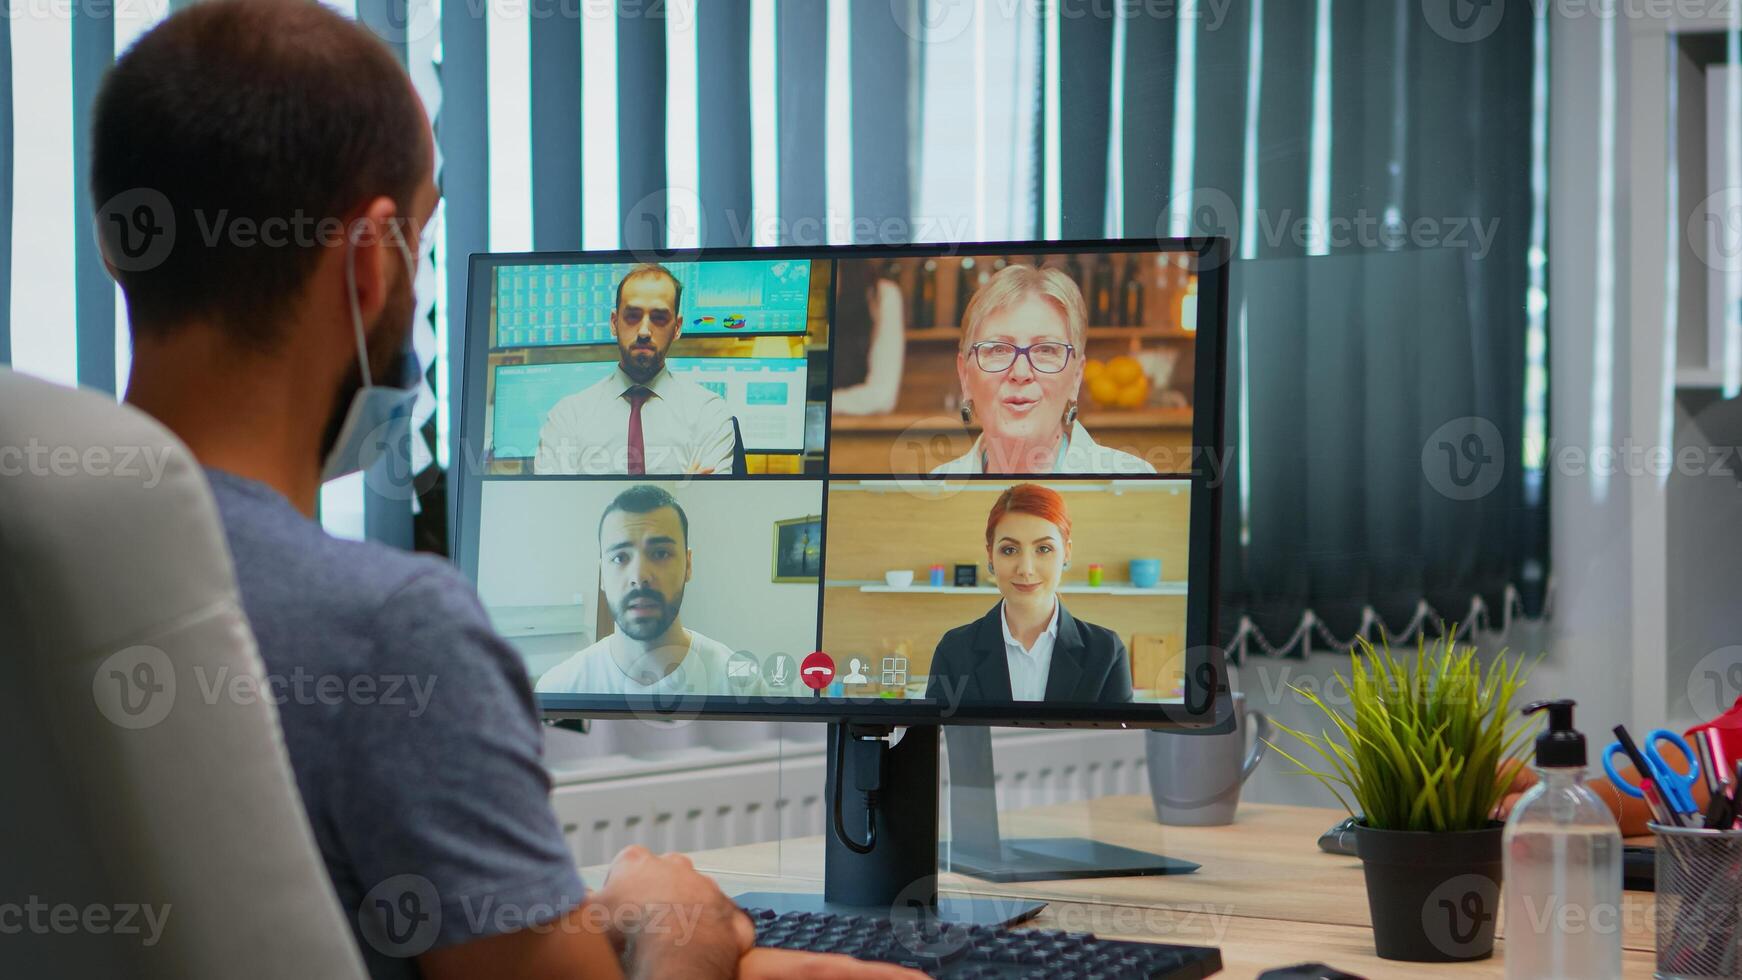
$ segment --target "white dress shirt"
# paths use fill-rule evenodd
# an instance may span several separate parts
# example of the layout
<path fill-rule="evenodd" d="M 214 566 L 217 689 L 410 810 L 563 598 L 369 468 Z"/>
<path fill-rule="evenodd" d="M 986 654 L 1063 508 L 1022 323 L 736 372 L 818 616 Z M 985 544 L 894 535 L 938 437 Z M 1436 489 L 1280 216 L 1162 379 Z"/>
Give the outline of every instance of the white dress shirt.
<path fill-rule="evenodd" d="M 1156 470 L 1152 464 L 1135 455 L 1096 443 L 1080 421 L 1075 421 L 1069 437 L 1051 471 L 1056 474 L 1154 474 Z M 984 464 L 983 435 L 977 438 L 968 453 L 937 466 L 931 471 L 932 475 L 982 474 Z"/>
<path fill-rule="evenodd" d="M 1058 604 L 1055 598 L 1054 608 L 1047 626 L 1036 639 L 1032 647 L 1024 648 L 1012 633 L 1004 604 L 1000 602 L 1000 620 L 1004 641 L 1013 699 L 1017 701 L 1044 701 L 1058 626 Z"/>
<path fill-rule="evenodd" d="M 610 634 L 555 666 L 539 677 L 534 690 L 543 693 L 617 695 L 760 695 L 764 693 L 759 681 L 749 686 L 734 686 L 728 682 L 728 661 L 732 655 L 731 649 L 689 628 L 690 644 L 686 654 L 674 670 L 657 679 L 631 677 L 623 671 L 612 653 L 613 644 L 618 642 L 619 633 Z"/>
<path fill-rule="evenodd" d="M 683 474 L 693 472 L 732 473 L 734 444 L 730 412 L 724 399 L 701 385 L 672 375 L 668 367 L 643 386 L 652 392 L 641 408 L 645 474 Z M 618 366 L 610 375 L 589 388 L 560 400 L 550 411 L 541 429 L 533 471 L 538 474 L 625 475 L 628 471 L 628 441 L 631 405 L 626 392 L 637 385 Z"/>

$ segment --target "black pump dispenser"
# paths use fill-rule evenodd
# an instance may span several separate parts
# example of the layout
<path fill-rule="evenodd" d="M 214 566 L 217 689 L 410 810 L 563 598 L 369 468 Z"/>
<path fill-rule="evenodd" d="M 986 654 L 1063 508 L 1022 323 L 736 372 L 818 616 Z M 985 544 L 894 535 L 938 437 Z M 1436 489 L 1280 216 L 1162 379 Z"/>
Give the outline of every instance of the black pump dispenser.
<path fill-rule="evenodd" d="M 1549 727 L 1536 739 L 1536 763 L 1537 767 L 1554 768 L 1586 767 L 1588 761 L 1585 736 L 1573 728 L 1573 710 L 1576 702 L 1566 699 L 1533 702 L 1521 710 L 1527 716 L 1546 709 L 1549 717 Z"/>

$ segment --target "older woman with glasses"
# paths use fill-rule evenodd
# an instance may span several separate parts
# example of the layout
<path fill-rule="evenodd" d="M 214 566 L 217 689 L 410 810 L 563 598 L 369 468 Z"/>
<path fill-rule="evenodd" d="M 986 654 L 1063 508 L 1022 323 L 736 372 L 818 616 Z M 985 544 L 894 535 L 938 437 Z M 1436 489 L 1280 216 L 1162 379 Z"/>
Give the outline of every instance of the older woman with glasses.
<path fill-rule="evenodd" d="M 1078 286 L 1060 270 L 1017 264 L 1006 267 L 975 293 L 964 314 L 957 366 L 962 392 L 962 417 L 965 425 L 978 418 L 982 431 L 967 454 L 934 468 L 933 474 L 1154 474 L 1154 467 L 1136 456 L 1095 443 L 1077 417 L 1078 393 L 1082 385 L 1088 309 Z"/>

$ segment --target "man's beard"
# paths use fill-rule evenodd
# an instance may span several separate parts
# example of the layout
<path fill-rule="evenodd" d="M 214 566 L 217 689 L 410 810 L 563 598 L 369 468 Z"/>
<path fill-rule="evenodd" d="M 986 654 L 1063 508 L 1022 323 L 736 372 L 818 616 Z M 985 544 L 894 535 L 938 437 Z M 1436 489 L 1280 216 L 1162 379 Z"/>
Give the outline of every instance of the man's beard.
<path fill-rule="evenodd" d="M 415 307 L 415 297 L 408 286 L 402 303 L 396 294 L 384 307 L 379 322 L 384 325 L 403 324 L 402 328 L 390 336 L 384 336 L 385 328 L 378 328 L 369 342 L 368 354 L 373 382 L 378 385 L 398 385 L 406 378 L 408 363 L 412 356 L 409 339 Z M 353 362 L 337 391 L 322 440 L 318 458 L 323 464 L 335 446 L 356 394 L 363 386 L 360 365 Z"/>
<path fill-rule="evenodd" d="M 679 588 L 668 603 L 663 594 L 654 589 L 641 589 L 633 590 L 611 605 L 611 612 L 619 630 L 632 639 L 643 642 L 654 639 L 664 634 L 677 619 L 683 598 L 683 589 Z M 628 616 L 628 605 L 635 600 L 652 600 L 660 603 L 657 615 L 633 619 Z"/>
<path fill-rule="evenodd" d="M 633 381 L 644 384 L 658 375 L 665 365 L 665 354 L 652 345 L 624 345 L 620 342 L 620 365 L 625 374 Z M 632 352 L 646 351 L 651 353 L 651 360 L 644 362 L 638 362 L 632 358 Z"/>

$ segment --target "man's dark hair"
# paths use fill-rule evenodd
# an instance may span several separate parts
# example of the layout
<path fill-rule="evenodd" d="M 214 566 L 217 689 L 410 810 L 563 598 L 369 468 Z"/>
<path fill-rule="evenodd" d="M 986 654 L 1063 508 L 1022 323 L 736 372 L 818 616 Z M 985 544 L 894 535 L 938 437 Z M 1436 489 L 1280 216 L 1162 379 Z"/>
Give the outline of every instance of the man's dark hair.
<path fill-rule="evenodd" d="M 603 525 L 610 514 L 619 511 L 634 514 L 643 514 L 669 507 L 677 512 L 684 539 L 683 544 L 688 547 L 688 522 L 686 513 L 671 494 L 663 488 L 652 485 L 635 485 L 621 492 L 606 508 L 600 518 L 598 532 L 602 544 Z"/>
<path fill-rule="evenodd" d="M 405 219 L 427 162 L 425 111 L 395 56 L 365 28 L 313 0 L 207 0 L 179 11 L 139 39 L 108 71 L 93 107 L 91 185 L 100 236 L 124 290 L 135 335 L 160 335 L 191 316 L 222 322 L 236 341 L 267 350 L 277 341 L 284 314 L 305 285 L 325 245 L 344 242 L 345 223 L 374 196 L 389 196 Z M 166 255 L 140 260 L 138 233 L 153 227 L 174 229 Z M 289 223 L 275 244 L 236 242 L 231 232 L 262 231 L 268 221 Z"/>
<path fill-rule="evenodd" d="M 674 290 L 673 307 L 673 314 L 680 314 L 683 288 L 682 284 L 668 268 L 658 263 L 642 263 L 632 268 L 618 283 L 615 309 L 621 309 L 623 302 L 623 288 L 630 280 L 652 276 L 662 276 L 670 282 Z"/>

